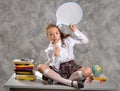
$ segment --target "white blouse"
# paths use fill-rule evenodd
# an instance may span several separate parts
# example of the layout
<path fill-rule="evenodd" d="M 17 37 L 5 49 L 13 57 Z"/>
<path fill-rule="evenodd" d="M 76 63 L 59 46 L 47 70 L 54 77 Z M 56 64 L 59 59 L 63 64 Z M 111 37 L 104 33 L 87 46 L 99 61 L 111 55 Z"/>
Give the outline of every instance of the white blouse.
<path fill-rule="evenodd" d="M 59 69 L 59 67 L 61 63 L 67 62 L 71 60 L 75 60 L 74 59 L 73 49 L 75 44 L 86 44 L 88 41 L 87 37 L 82 33 L 78 30 L 77 29 L 74 33 L 74 34 L 76 37 L 77 38 L 69 37 L 65 38 L 64 40 L 65 46 L 62 46 L 62 44 L 61 40 L 56 44 L 58 45 L 60 49 L 60 53 L 58 57 L 54 56 L 54 52 L 53 54 L 54 48 L 54 46 L 51 42 L 48 47 L 45 51 L 46 55 L 47 53 L 48 62 L 47 60 L 46 65 L 48 63 L 49 66 L 54 66 L 58 71 Z"/>

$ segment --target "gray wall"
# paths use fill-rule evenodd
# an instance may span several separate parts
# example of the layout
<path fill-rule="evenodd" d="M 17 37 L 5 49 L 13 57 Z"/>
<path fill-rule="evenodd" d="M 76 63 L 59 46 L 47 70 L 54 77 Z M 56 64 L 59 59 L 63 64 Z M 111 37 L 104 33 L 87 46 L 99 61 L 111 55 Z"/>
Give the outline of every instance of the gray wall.
<path fill-rule="evenodd" d="M 0 0 L 0 91 L 6 91 L 6 89 L 2 87 L 4 84 L 13 73 L 14 65 L 12 64 L 12 60 L 18 58 L 33 58 L 35 61 L 35 70 L 37 70 L 37 65 L 40 63 L 44 63 L 47 59 L 45 55 L 44 50 L 50 42 L 46 39 L 45 28 L 49 23 L 55 23 L 56 21 L 55 13 L 58 7 L 62 4 L 69 1 L 73 1 L 79 3 L 83 9 L 84 15 L 84 16 L 81 22 L 77 25 L 80 31 L 82 31 L 89 39 L 89 43 L 86 45 L 79 45 L 75 46 L 75 51 L 74 51 L 76 58 L 75 58 L 77 63 L 81 64 L 83 66 L 92 66 L 96 64 L 102 65 L 104 69 L 104 71 L 107 77 L 115 84 L 117 89 L 120 90 L 120 77 L 120 23 L 120 1 L 118 0 L 65 0 L 13 0 Z M 65 30 L 65 32 L 69 32 L 69 30 L 67 26 L 65 26 L 61 28 Z"/>

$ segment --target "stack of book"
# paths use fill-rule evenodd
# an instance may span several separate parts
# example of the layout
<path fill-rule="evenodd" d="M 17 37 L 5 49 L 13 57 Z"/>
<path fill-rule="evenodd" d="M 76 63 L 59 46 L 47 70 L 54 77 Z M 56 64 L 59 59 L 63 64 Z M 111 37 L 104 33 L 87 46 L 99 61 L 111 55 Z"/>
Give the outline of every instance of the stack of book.
<path fill-rule="evenodd" d="M 16 59 L 14 60 L 13 61 L 14 65 L 15 63 L 15 69 L 14 70 L 16 75 L 15 78 L 19 80 L 31 80 L 31 81 L 36 79 L 35 72 L 34 73 L 34 68 L 33 59 Z"/>

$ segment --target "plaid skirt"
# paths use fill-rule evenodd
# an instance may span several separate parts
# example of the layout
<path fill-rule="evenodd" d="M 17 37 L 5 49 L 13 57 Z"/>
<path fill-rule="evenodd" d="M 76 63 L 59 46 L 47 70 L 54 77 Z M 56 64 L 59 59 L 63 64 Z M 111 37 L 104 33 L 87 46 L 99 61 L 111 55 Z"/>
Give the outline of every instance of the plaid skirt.
<path fill-rule="evenodd" d="M 70 61 L 60 64 L 60 68 L 58 72 L 57 69 L 55 67 L 51 67 L 50 65 L 50 68 L 59 74 L 64 78 L 66 78 L 66 79 L 70 77 L 72 73 L 76 71 L 80 68 L 81 68 L 81 66 L 76 64 L 74 61 L 75 60 L 70 60 Z M 43 77 L 43 80 L 48 80 L 50 78 L 48 78 L 43 75 L 42 79 Z"/>

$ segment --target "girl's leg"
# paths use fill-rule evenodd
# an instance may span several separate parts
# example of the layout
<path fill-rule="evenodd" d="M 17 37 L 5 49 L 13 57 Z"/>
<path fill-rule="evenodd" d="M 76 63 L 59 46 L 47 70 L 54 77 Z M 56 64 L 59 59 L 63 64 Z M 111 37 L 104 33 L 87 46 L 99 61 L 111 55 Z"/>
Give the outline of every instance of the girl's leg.
<path fill-rule="evenodd" d="M 92 73 L 92 69 L 89 67 L 83 67 L 79 69 L 72 74 L 71 75 L 68 79 L 73 80 L 80 78 L 84 78 L 89 77 Z"/>
<path fill-rule="evenodd" d="M 40 72 L 47 77 L 48 77 L 56 81 L 64 84 L 69 86 L 73 85 L 74 87 L 78 87 L 78 85 L 79 85 L 77 81 L 74 81 L 74 82 L 70 80 L 66 79 L 62 77 L 57 73 L 51 69 L 46 65 L 42 64 L 41 63 L 38 67 L 38 71 Z M 72 83 L 72 84 L 71 85 L 71 83 Z"/>
<path fill-rule="evenodd" d="M 71 74 L 71 76 L 67 79 L 71 80 L 75 80 L 79 78 L 83 78 L 82 73 L 82 71 L 75 71 L 75 72 Z"/>
<path fill-rule="evenodd" d="M 77 71 L 82 71 L 83 78 L 84 76 L 85 78 L 91 76 L 92 72 L 92 69 L 89 67 L 83 67 L 81 68 Z"/>

